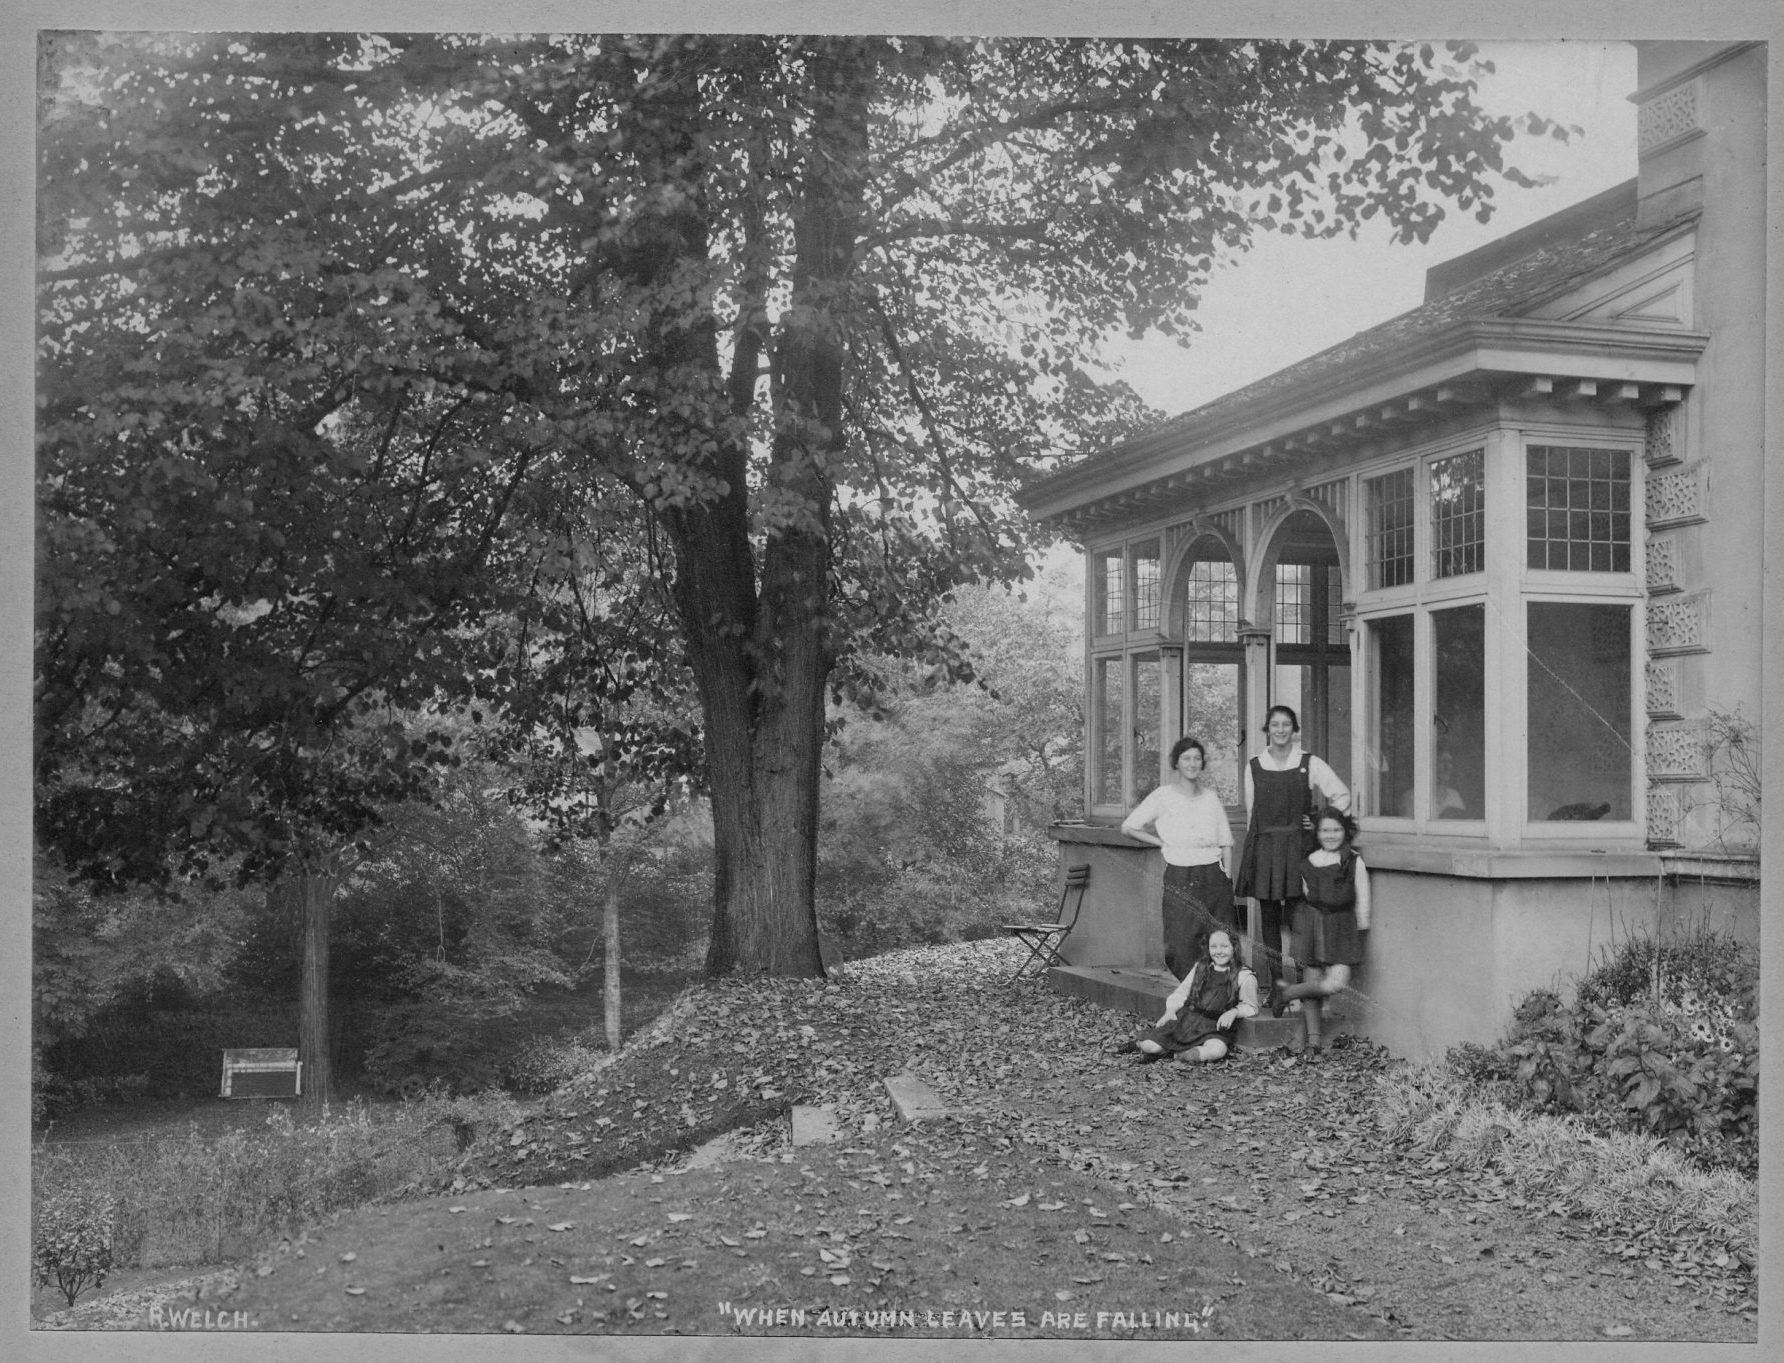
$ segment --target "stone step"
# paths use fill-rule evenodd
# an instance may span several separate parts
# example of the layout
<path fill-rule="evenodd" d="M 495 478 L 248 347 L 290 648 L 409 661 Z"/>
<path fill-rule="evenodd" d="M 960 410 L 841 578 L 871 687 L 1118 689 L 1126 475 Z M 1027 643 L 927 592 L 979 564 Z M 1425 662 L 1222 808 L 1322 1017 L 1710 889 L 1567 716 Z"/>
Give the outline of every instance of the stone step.
<path fill-rule="evenodd" d="M 1047 974 L 1050 986 L 1059 993 L 1083 998 L 1150 1023 L 1162 1012 L 1164 1002 L 1177 984 L 1176 979 L 1163 969 L 1121 966 L 1078 966 L 1053 967 Z M 1240 1021 L 1235 1031 L 1239 1046 L 1260 1049 L 1299 1046 L 1304 1035 L 1300 1016 L 1287 1012 L 1281 1019 L 1265 1015 Z M 1322 1035 L 1326 1039 L 1355 1030 L 1348 1017 L 1328 1003 L 1324 1009 Z"/>

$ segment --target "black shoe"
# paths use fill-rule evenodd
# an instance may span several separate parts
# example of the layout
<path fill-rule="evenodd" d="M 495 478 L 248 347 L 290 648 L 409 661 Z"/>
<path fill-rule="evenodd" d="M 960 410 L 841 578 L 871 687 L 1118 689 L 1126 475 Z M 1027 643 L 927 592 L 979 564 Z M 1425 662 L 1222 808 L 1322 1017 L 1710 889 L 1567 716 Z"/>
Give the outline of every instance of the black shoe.
<path fill-rule="evenodd" d="M 1114 1053 L 1118 1055 L 1134 1053 L 1139 1050 L 1138 1040 L 1130 1039 L 1116 1047 Z"/>
<path fill-rule="evenodd" d="M 1167 1061 L 1172 1058 L 1172 1053 L 1162 1049 L 1156 1052 L 1140 1052 L 1140 1059 L 1139 1063 L 1143 1065 Z"/>

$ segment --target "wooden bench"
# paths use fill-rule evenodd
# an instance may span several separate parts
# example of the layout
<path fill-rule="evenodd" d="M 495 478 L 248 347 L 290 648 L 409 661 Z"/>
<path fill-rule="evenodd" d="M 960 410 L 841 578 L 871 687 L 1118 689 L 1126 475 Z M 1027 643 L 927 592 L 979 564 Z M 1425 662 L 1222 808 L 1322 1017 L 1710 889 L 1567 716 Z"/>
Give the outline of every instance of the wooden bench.
<path fill-rule="evenodd" d="M 228 1098 L 298 1097 L 301 1093 L 301 1065 L 296 1047 L 288 1048 L 245 1048 L 224 1050 L 220 1096 Z"/>

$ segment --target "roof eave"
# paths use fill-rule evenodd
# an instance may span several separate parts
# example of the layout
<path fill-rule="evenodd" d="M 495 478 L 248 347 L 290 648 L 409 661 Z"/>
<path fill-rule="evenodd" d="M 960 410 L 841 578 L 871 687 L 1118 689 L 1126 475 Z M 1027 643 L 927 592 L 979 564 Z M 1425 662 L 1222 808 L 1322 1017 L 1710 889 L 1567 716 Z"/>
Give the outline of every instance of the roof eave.
<path fill-rule="evenodd" d="M 1091 456 L 1033 483 L 1018 496 L 1019 503 L 1035 519 L 1052 519 L 1094 501 L 1268 445 L 1435 386 L 1482 378 L 1497 380 L 1516 374 L 1560 376 L 1572 380 L 1688 387 L 1695 382 L 1696 360 L 1709 340 L 1707 333 L 1674 327 L 1654 328 L 1522 318 L 1461 320 L 1310 380 L 1306 386 L 1262 394 L 1210 423 L 1181 422 Z"/>

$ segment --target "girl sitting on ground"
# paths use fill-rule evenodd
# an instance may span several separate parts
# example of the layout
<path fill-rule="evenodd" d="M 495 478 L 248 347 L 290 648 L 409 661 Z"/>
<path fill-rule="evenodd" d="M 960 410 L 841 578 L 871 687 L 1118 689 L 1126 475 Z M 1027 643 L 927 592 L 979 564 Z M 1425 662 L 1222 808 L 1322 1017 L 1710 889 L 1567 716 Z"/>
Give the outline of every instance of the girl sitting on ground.
<path fill-rule="evenodd" d="M 1303 896 L 1295 911 L 1294 958 L 1304 971 L 1301 983 L 1288 985 L 1279 980 L 1270 993 L 1269 1004 L 1272 1015 L 1279 1016 L 1288 1003 L 1299 998 L 1306 1040 L 1305 1055 L 1314 1056 L 1322 1052 L 1322 1001 L 1346 988 L 1350 980 L 1351 966 L 1363 960 L 1363 935 L 1369 927 L 1370 893 L 1367 869 L 1353 845 L 1356 827 L 1345 813 L 1326 808 L 1315 820 L 1316 849 L 1300 862 Z"/>
<path fill-rule="evenodd" d="M 1124 1052 L 1139 1052 L 1143 1063 L 1174 1058 L 1185 1063 L 1211 1063 L 1227 1057 L 1234 1044 L 1234 1030 L 1239 1019 L 1256 1016 L 1259 1012 L 1256 975 L 1236 960 L 1232 934 L 1224 928 L 1217 928 L 1209 934 L 1203 953 L 1166 1001 L 1164 1012 L 1155 1026 L 1119 1049 Z"/>

